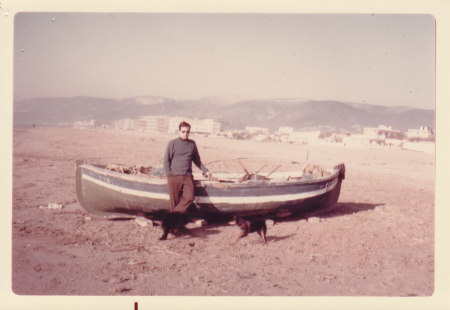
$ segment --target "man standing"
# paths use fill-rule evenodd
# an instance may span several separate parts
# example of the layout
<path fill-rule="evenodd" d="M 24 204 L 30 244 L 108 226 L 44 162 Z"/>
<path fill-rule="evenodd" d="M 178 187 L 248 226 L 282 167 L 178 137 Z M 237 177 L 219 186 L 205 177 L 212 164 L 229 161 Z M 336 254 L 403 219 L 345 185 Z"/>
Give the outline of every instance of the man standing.
<path fill-rule="evenodd" d="M 179 137 L 170 141 L 167 146 L 164 156 L 163 163 L 164 172 L 168 179 L 168 183 L 170 199 L 170 212 L 177 212 L 184 213 L 192 203 L 194 200 L 194 185 L 192 171 L 192 162 L 200 169 L 202 170 L 204 176 L 211 177 L 211 174 L 207 168 L 202 164 L 195 141 L 188 139 L 191 125 L 184 121 L 179 124 Z"/>

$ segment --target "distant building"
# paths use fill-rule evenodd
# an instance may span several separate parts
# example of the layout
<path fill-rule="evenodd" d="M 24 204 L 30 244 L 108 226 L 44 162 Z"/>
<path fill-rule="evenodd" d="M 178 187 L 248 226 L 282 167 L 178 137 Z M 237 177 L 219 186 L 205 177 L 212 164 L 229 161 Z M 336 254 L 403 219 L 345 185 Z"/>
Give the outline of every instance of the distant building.
<path fill-rule="evenodd" d="M 191 126 L 191 133 L 214 134 L 220 132 L 221 127 L 219 123 L 212 119 L 192 119 L 184 117 L 171 117 L 168 121 L 168 128 L 167 132 L 174 133 L 178 131 L 179 124 L 183 121 L 188 122 Z"/>
<path fill-rule="evenodd" d="M 411 139 L 415 138 L 419 138 L 426 139 L 432 137 L 434 134 L 433 129 L 430 127 L 426 126 L 422 126 L 418 129 L 410 129 L 406 132 L 406 136 Z"/>
<path fill-rule="evenodd" d="M 265 135 L 269 134 L 269 130 L 268 128 L 258 127 L 247 126 L 246 128 L 245 126 L 245 131 L 251 134 L 260 134 Z"/>
<path fill-rule="evenodd" d="M 320 131 L 304 131 L 296 132 L 293 127 L 289 127 L 279 127 L 277 131 L 276 131 L 274 135 L 275 139 L 282 142 L 291 143 L 310 144 L 314 143 L 318 141 L 320 135 Z"/>
<path fill-rule="evenodd" d="M 77 121 L 73 123 L 73 127 L 76 128 L 93 128 L 97 126 L 99 124 L 93 119 L 89 120 L 91 121 Z"/>
<path fill-rule="evenodd" d="M 141 131 L 153 133 L 163 133 L 167 132 L 169 121 L 168 123 L 168 118 L 164 116 L 147 116 L 140 119 L 134 121 L 134 129 L 138 131 Z"/>
<path fill-rule="evenodd" d="M 384 141 L 387 139 L 400 139 L 404 136 L 401 132 L 397 130 L 393 130 L 391 126 L 381 125 L 380 124 L 377 128 L 367 127 L 366 126 L 363 130 L 363 134 L 367 139 L 375 141 Z"/>

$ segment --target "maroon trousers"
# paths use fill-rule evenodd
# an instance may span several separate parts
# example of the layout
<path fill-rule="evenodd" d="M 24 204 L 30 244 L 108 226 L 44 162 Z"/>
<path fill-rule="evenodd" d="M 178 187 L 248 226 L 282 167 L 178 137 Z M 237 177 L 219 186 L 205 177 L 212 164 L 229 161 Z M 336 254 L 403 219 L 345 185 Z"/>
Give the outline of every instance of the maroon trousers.
<path fill-rule="evenodd" d="M 168 184 L 170 200 L 170 212 L 175 212 L 184 213 L 192 203 L 194 200 L 194 183 L 192 175 L 168 175 Z"/>

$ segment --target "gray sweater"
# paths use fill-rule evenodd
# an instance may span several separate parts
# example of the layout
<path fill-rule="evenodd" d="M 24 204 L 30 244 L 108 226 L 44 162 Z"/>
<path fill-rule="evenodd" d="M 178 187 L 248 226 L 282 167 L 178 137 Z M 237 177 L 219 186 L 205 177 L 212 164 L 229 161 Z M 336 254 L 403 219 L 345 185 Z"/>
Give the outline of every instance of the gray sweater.
<path fill-rule="evenodd" d="M 197 147 L 195 141 L 191 140 L 184 140 L 180 138 L 177 138 L 170 141 L 167 146 L 164 156 L 163 162 L 163 166 L 166 176 L 171 175 L 192 175 L 192 162 L 204 173 L 208 172 L 208 169 L 202 164 Z"/>

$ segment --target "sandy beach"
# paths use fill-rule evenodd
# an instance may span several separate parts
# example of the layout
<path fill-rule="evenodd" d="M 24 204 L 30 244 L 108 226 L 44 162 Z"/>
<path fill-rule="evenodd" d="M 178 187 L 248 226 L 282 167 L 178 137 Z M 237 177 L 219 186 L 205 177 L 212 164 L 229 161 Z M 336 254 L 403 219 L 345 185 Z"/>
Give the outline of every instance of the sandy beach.
<path fill-rule="evenodd" d="M 28 129 L 15 129 L 13 136 L 12 290 L 17 295 L 42 295 L 223 296 L 430 296 L 434 293 L 435 263 L 434 214 L 435 154 L 393 149 L 298 145 L 191 136 L 197 142 L 202 160 L 213 171 L 242 172 L 236 159 L 240 158 L 249 170 L 255 171 L 266 164 L 266 173 L 281 163 L 280 171 L 298 169 L 306 160 L 328 167 L 343 162 L 347 168 L 338 205 L 335 210 L 317 217 L 268 225 L 267 244 L 262 244 L 257 234 L 252 234 L 233 245 L 240 228 L 230 225 L 198 228 L 198 237 L 185 236 L 159 241 L 161 227 L 143 226 L 134 220 L 109 220 L 89 214 L 77 203 L 75 189 L 75 159 L 82 159 L 92 163 L 105 164 L 109 163 L 161 167 L 164 148 L 173 135 L 156 135 L 105 130 L 37 127 Z"/>

